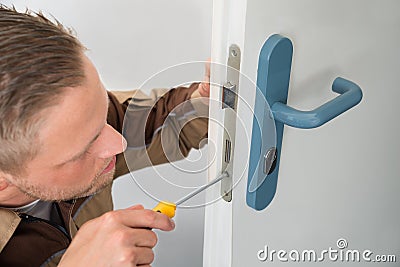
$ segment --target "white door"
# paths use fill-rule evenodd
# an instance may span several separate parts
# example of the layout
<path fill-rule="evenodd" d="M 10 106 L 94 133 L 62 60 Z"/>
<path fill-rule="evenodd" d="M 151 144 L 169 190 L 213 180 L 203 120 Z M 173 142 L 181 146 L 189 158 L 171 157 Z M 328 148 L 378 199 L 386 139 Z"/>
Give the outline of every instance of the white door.
<path fill-rule="evenodd" d="M 231 203 L 221 199 L 206 206 L 205 231 L 203 266 L 211 267 L 218 266 L 273 266 L 283 264 L 292 264 L 299 266 L 334 264 L 365 266 L 397 266 L 400 259 L 400 218 L 398 204 L 400 200 L 400 140 L 400 129 L 397 106 L 400 95 L 400 28 L 400 1 L 353 0 L 349 1 L 307 0 L 301 1 L 279 0 L 214 0 L 212 61 L 226 65 L 230 45 L 235 44 L 241 49 L 241 60 L 238 105 L 233 160 L 233 181 L 238 183 L 233 188 Z M 261 47 L 268 38 L 276 32 L 292 40 L 294 49 L 288 98 L 288 105 L 301 110 L 310 110 L 338 96 L 330 90 L 333 80 L 340 76 L 357 83 L 365 94 L 360 104 L 317 129 L 305 130 L 285 126 L 284 131 L 277 190 L 274 199 L 266 209 L 257 212 L 246 204 L 248 159 L 253 116 L 250 109 L 254 104 L 258 59 Z M 224 113 L 220 105 L 211 105 L 211 117 L 209 137 L 215 144 L 218 158 L 222 158 L 224 151 L 223 137 Z M 217 84 L 225 84 L 226 73 L 214 66 L 211 79 Z M 210 179 L 222 171 L 222 163 L 216 159 L 211 166 L 209 173 Z M 218 85 L 212 88 L 212 98 L 221 102 L 222 93 Z M 210 190 L 209 196 L 213 201 L 220 196 L 220 188 L 216 186 Z"/>

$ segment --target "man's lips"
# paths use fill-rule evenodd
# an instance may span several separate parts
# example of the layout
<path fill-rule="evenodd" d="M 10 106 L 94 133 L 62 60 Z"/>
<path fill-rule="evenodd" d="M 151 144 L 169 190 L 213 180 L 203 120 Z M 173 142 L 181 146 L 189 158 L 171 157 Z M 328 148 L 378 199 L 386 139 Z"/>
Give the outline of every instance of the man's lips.
<path fill-rule="evenodd" d="M 109 172 L 114 169 L 116 161 L 116 157 L 115 155 L 107 166 L 103 171 L 101 174 L 101 175 Z"/>

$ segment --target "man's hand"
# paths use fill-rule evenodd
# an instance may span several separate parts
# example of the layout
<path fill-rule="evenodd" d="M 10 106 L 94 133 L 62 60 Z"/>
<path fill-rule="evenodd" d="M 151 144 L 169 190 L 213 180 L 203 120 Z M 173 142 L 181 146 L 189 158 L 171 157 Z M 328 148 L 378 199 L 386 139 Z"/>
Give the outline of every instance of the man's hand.
<path fill-rule="evenodd" d="M 154 258 L 153 249 L 157 242 L 157 235 L 150 229 L 159 229 L 165 231 L 170 231 L 174 229 L 175 225 L 166 215 L 149 210 L 145 210 L 141 204 L 127 209 L 114 211 L 109 212 L 84 224 L 80 229 L 62 258 L 59 266 L 66 267 L 72 266 L 77 267 L 82 266 L 86 267 L 95 266 L 136 266 L 149 267 Z"/>
<path fill-rule="evenodd" d="M 210 93 L 210 60 L 209 58 L 207 62 L 205 65 L 205 75 L 203 80 L 204 81 L 200 83 L 198 89 L 192 93 L 191 98 L 204 97 L 208 98 Z"/>

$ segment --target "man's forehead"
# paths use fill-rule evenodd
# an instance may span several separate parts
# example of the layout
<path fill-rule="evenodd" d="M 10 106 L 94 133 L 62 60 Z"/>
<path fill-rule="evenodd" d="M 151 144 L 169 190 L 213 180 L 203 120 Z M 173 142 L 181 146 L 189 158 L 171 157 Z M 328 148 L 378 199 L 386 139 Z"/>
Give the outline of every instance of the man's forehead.
<path fill-rule="evenodd" d="M 86 81 L 83 85 L 72 88 L 66 88 L 58 104 L 50 108 L 44 112 L 45 119 L 42 128 L 39 132 L 39 138 L 42 143 L 43 152 L 53 154 L 57 152 L 64 154 L 64 158 L 73 156 L 84 148 L 98 133 L 99 129 L 105 126 L 108 108 L 108 97 L 106 92 L 98 77 L 97 72 L 90 60 L 86 58 L 85 63 Z"/>

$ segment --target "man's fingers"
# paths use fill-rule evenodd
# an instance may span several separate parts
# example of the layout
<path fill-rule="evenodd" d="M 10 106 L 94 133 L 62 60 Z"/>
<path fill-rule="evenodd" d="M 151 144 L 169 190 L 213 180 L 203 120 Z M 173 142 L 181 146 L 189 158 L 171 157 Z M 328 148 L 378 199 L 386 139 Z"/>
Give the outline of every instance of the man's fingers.
<path fill-rule="evenodd" d="M 210 81 L 210 68 L 211 58 L 208 58 L 206 63 L 205 64 L 205 78 L 208 78 L 208 80 L 206 81 Z"/>
<path fill-rule="evenodd" d="M 157 243 L 158 239 L 156 233 L 151 230 L 152 229 L 138 228 L 126 228 L 130 230 L 126 232 L 129 237 L 135 237 L 131 239 L 129 244 L 138 247 L 146 247 L 151 249 L 155 247 Z"/>
<path fill-rule="evenodd" d="M 207 61 L 205 64 L 205 75 L 203 81 L 204 82 L 201 82 L 198 89 L 199 89 L 199 92 L 202 97 L 209 97 L 210 85 L 210 64 L 211 60 L 209 57 Z"/>
<path fill-rule="evenodd" d="M 126 210 L 143 210 L 144 209 L 143 205 L 139 204 L 126 208 Z"/>
<path fill-rule="evenodd" d="M 140 266 L 150 266 L 150 265 L 154 260 L 154 253 L 152 249 L 143 247 L 136 247 L 135 250 L 136 254 L 140 256 L 135 259 L 135 265 Z"/>
<path fill-rule="evenodd" d="M 199 86 L 199 94 L 203 97 L 209 97 L 210 91 L 210 86 L 209 82 L 202 82 Z"/>
<path fill-rule="evenodd" d="M 161 213 L 146 209 L 140 210 L 124 209 L 126 210 L 118 210 L 113 212 L 106 216 L 105 220 L 109 220 L 122 223 L 123 225 L 134 228 L 144 228 L 159 229 L 165 231 L 170 231 L 174 229 L 175 225 L 173 221 L 166 215 Z"/>

